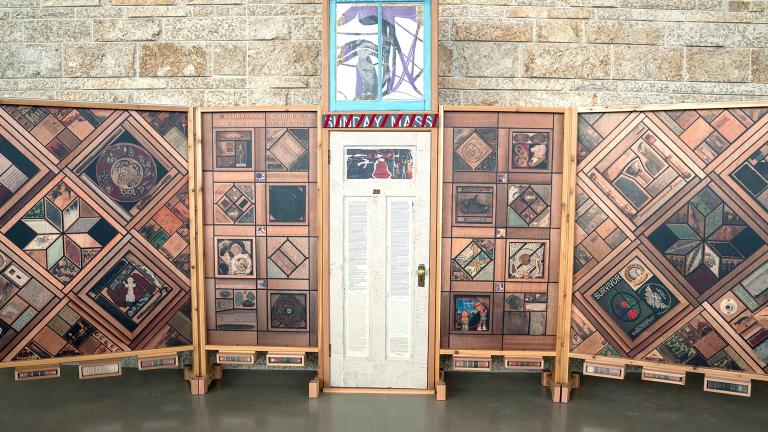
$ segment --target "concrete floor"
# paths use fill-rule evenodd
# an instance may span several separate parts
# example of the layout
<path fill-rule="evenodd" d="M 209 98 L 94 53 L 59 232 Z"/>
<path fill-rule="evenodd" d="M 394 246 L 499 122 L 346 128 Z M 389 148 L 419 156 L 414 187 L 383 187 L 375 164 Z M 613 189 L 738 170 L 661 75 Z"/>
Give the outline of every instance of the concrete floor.
<path fill-rule="evenodd" d="M 306 397 L 309 372 L 283 371 L 225 371 L 224 379 L 214 385 L 206 397 L 192 397 L 180 371 L 137 372 L 126 368 L 122 377 L 78 381 L 76 368 L 66 366 L 61 379 L 14 383 L 11 369 L 0 370 L 0 431 L 77 431 L 100 432 L 177 431 L 267 431 L 274 432 L 333 431 L 433 431 L 437 432 L 546 431 L 608 432 L 613 431 L 674 432 L 765 431 L 768 420 L 768 384 L 756 383 L 751 399 L 703 393 L 701 376 L 689 374 L 687 387 L 640 382 L 638 374 L 630 374 L 624 382 L 586 377 L 568 405 L 551 404 L 547 390 L 539 386 L 539 376 L 534 374 L 495 374 L 453 373 L 447 375 L 448 401 L 440 403 L 427 396 L 335 395 L 325 394 L 315 401 Z"/>

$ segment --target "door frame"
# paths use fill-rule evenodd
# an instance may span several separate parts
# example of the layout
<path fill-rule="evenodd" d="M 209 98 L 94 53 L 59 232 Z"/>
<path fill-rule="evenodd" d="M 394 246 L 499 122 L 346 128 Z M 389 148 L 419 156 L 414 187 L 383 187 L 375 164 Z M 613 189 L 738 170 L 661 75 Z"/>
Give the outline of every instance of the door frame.
<path fill-rule="evenodd" d="M 436 356 L 437 326 L 437 295 L 440 277 L 439 244 L 439 222 L 441 217 L 440 204 L 440 175 L 441 145 L 440 130 L 437 126 L 430 128 L 374 128 L 370 129 L 334 127 L 321 128 L 318 156 L 321 160 L 318 169 L 318 185 L 320 189 L 321 223 L 319 265 L 320 272 L 319 301 L 319 310 L 320 328 L 318 354 L 318 377 L 320 390 L 330 393 L 384 393 L 407 394 L 434 394 L 436 373 L 440 356 Z M 330 352 L 329 348 L 330 334 L 330 228 L 328 223 L 330 212 L 330 159 L 330 135 L 331 131 L 379 132 L 392 132 L 417 131 L 430 133 L 430 216 L 429 279 L 428 348 L 427 389 L 395 389 L 330 387 Z M 413 114 L 428 114 L 437 115 L 436 112 L 421 112 Z M 374 114 L 372 111 L 354 114 Z M 323 114 L 344 115 L 344 113 L 330 113 Z"/>

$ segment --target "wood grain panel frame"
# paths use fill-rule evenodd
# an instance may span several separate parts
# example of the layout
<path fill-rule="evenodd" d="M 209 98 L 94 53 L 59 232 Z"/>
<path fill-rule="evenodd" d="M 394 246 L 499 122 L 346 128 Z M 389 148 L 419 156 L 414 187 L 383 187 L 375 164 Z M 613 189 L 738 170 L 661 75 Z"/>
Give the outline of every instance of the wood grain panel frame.
<path fill-rule="evenodd" d="M 440 243 L 439 245 L 441 212 L 440 207 L 440 189 L 441 134 L 439 128 L 388 128 L 365 129 L 323 128 L 321 132 L 319 157 L 318 182 L 321 192 L 321 221 L 327 221 L 330 213 L 330 182 L 329 175 L 330 131 L 353 131 L 378 133 L 388 131 L 429 131 L 431 136 L 430 167 L 430 249 L 429 254 L 430 268 L 428 330 L 429 332 L 427 390 L 342 388 L 324 386 L 324 383 L 330 383 L 330 352 L 329 348 L 330 332 L 330 307 L 329 303 L 330 267 L 328 258 L 330 253 L 330 229 L 327 223 L 321 223 L 320 241 L 321 249 L 319 266 L 321 277 L 319 290 L 322 301 L 319 306 L 319 314 L 321 318 L 321 328 L 319 340 L 318 373 L 320 389 L 325 392 L 355 393 L 429 394 L 434 393 L 439 369 L 439 338 L 438 299 L 440 274 L 439 261 Z M 432 114 L 436 112 L 424 112 Z"/>
<path fill-rule="evenodd" d="M 450 144 L 443 143 L 446 115 L 452 112 L 511 113 L 550 113 L 563 115 L 563 145 L 562 152 L 563 168 L 562 192 L 563 198 L 567 196 L 572 185 L 567 168 L 571 160 L 571 148 L 573 148 L 573 161 L 575 165 L 575 135 L 572 130 L 575 116 L 573 109 L 557 107 L 532 107 L 514 106 L 502 107 L 480 106 L 443 106 L 440 111 L 441 122 L 440 127 L 441 150 L 439 166 L 440 202 L 442 202 L 444 175 L 443 147 Z M 561 260 L 559 270 L 558 279 L 550 281 L 559 283 L 557 294 L 557 327 L 555 339 L 556 343 L 555 350 L 517 350 L 459 349 L 437 346 L 435 356 L 435 379 L 439 379 L 440 354 L 449 355 L 480 356 L 485 355 L 550 357 L 558 355 L 564 339 L 567 344 L 570 317 L 562 317 L 563 313 L 567 308 L 562 301 L 571 294 L 563 282 L 563 272 L 568 264 Z M 557 205 L 561 206 L 559 226 L 560 232 L 560 251 L 566 250 L 566 242 L 573 234 L 565 235 L 573 230 L 568 221 L 566 208 L 561 201 L 561 197 L 552 195 L 551 207 Z M 438 240 L 438 250 L 442 251 L 443 225 L 443 218 L 441 213 L 440 219 Z M 436 337 L 440 340 L 441 328 L 441 321 L 438 316 L 436 327 Z M 441 296 L 438 296 L 437 303 L 438 310 L 442 309 Z M 438 292 L 442 292 L 442 287 L 438 285 Z M 437 283 L 442 285 L 442 276 Z M 554 220 L 551 226 L 556 226 Z M 440 212 L 444 206 L 440 205 Z M 566 324 L 562 325 L 565 318 Z"/>
<path fill-rule="evenodd" d="M 575 353 L 570 351 L 570 343 L 569 339 L 573 288 L 573 253 L 563 255 L 563 264 L 567 262 L 568 266 L 561 266 L 561 283 L 565 297 L 560 299 L 567 308 L 561 311 L 561 321 L 565 326 L 562 341 L 558 343 L 558 356 L 556 360 L 555 382 L 564 384 L 568 383 L 569 368 L 568 359 L 576 359 L 593 361 L 605 364 L 620 365 L 631 365 L 645 367 L 649 369 L 660 368 L 674 372 L 682 373 L 691 372 L 703 374 L 715 374 L 719 377 L 737 380 L 751 380 L 768 381 L 768 375 L 749 372 L 737 372 L 690 365 L 665 363 L 621 357 L 612 357 Z M 768 100 L 762 100 L 664 104 L 603 106 L 576 107 L 572 116 L 571 131 L 572 135 L 573 169 L 571 185 L 573 195 L 569 197 L 564 197 L 564 207 L 567 199 L 572 201 L 570 205 L 575 204 L 575 186 L 578 115 L 586 113 L 630 113 L 662 111 L 727 109 L 750 108 L 761 108 L 768 107 Z M 575 222 L 575 208 L 573 208 L 571 218 L 567 223 L 572 232 Z M 564 243 L 564 250 L 573 251 L 574 243 L 571 237 L 569 249 Z M 564 210 L 564 227 L 566 222 Z"/>
<path fill-rule="evenodd" d="M 188 126 L 187 142 L 188 148 L 188 164 L 191 169 L 194 158 L 193 149 L 194 136 L 193 131 L 193 108 L 185 106 L 153 104 L 119 103 L 105 103 L 70 101 L 42 100 L 20 98 L 1 98 L 0 105 L 39 106 L 50 107 L 116 110 L 186 112 L 187 116 Z M 107 353 L 76 356 L 57 357 L 35 360 L 10 361 L 0 362 L 0 369 L 5 368 L 34 367 L 45 365 L 55 365 L 72 362 L 94 362 L 150 355 L 163 355 L 193 351 L 195 346 L 194 328 L 193 329 L 193 344 L 173 347 Z M 190 217 L 192 205 L 191 200 L 194 192 L 192 171 L 189 170 Z M 195 314 L 193 293 L 192 298 L 192 314 L 191 319 L 194 326 Z M 190 229 L 190 242 L 195 232 Z M 191 276 L 195 272 L 190 268 Z M 192 261 L 192 252 L 189 257 Z"/>
<path fill-rule="evenodd" d="M 203 173 L 202 113 L 234 112 L 317 112 L 316 128 L 318 145 L 317 160 L 317 173 L 316 194 L 321 197 L 323 173 L 320 129 L 321 115 L 317 106 L 207 106 L 195 109 L 195 129 L 194 138 L 195 164 L 194 168 L 195 186 L 195 230 L 198 234 L 195 243 L 193 263 L 200 270 L 195 273 L 194 286 L 197 291 L 194 297 L 197 302 L 195 313 L 196 350 L 193 369 L 195 377 L 206 377 L 212 373 L 208 360 L 208 351 L 243 352 L 266 352 L 273 351 L 289 353 L 316 352 L 324 339 L 322 328 L 318 328 L 318 346 L 296 347 L 249 345 L 231 345 L 211 344 L 207 342 L 205 283 L 205 257 L 203 233 L 204 224 Z M 323 304 L 322 277 L 318 277 L 318 312 L 315 317 L 318 327 L 325 319 L 322 306 Z M 309 212 L 318 211 L 317 225 L 323 227 L 322 198 L 316 200 L 316 207 L 308 208 Z M 318 268 L 322 268 L 325 249 L 318 247 L 317 257 L 318 261 Z M 318 370 L 321 370 L 322 362 L 319 358 Z"/>

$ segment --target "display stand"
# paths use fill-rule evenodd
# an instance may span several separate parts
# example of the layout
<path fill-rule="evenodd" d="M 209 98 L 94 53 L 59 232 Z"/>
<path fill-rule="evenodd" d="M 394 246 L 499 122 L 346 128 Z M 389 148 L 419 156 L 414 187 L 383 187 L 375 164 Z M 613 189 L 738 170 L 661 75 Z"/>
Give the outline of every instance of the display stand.
<path fill-rule="evenodd" d="M 765 154 L 766 101 L 580 108 L 573 127 L 579 129 L 578 208 L 574 211 L 582 230 L 573 244 L 577 262 L 575 282 L 566 284 L 572 290 L 573 318 L 562 315 L 563 322 L 569 326 L 572 339 L 562 338 L 567 355 L 560 356 L 560 379 L 568 375 L 568 357 L 605 367 L 592 367 L 593 375 L 617 376 L 613 371 L 636 365 L 643 368 L 643 379 L 683 385 L 686 372 L 703 373 L 708 379 L 704 390 L 748 396 L 750 380 L 766 380 L 766 360 L 760 345 L 765 327 L 763 317 L 766 305 L 760 282 L 768 246 L 766 201 L 759 193 L 759 184 L 766 176 L 758 171 Z M 637 298 L 625 286 L 644 293 L 639 302 L 627 301 L 625 320 L 616 320 L 616 308 L 606 308 L 600 299 L 618 295 L 611 292 L 620 289 L 626 299 Z M 598 216 L 615 224 L 614 233 L 604 228 L 600 234 L 612 244 L 609 254 L 594 246 L 602 242 L 583 226 L 590 226 L 590 218 Z M 670 168 L 663 183 L 646 183 L 638 178 L 658 176 L 663 165 Z M 629 172 L 626 183 L 604 183 L 612 172 Z M 631 186 L 648 198 L 642 201 L 627 200 L 626 189 Z M 634 161 L 621 155 L 638 153 L 638 170 L 625 171 Z M 695 255 L 685 254 L 683 242 L 692 253 L 703 247 L 704 261 L 697 261 Z M 699 213 L 706 218 L 708 228 L 700 231 L 696 222 Z M 640 328 L 632 328 L 633 322 L 642 318 L 649 323 Z M 662 165 L 652 166 L 656 154 L 663 155 Z M 670 246 L 685 239 L 676 250 Z M 724 247 L 730 247 L 735 253 L 725 252 Z M 564 273 L 562 281 L 572 276 Z"/>
<path fill-rule="evenodd" d="M 571 123 L 572 110 L 563 108 L 503 107 L 465 107 L 444 107 L 442 130 L 443 147 L 441 179 L 443 212 L 440 241 L 442 268 L 440 306 L 440 348 L 437 355 L 451 356 L 464 366 L 456 370 L 490 370 L 490 357 L 503 357 L 505 368 L 542 370 L 545 357 L 555 357 L 561 316 L 562 287 L 558 283 L 564 264 L 559 261 L 568 239 L 567 211 L 560 208 L 561 195 L 568 194 L 567 154 L 572 142 Z M 465 256 L 471 246 L 488 261 L 482 267 Z M 487 311 L 479 326 L 473 320 L 473 308 Z M 545 380 L 558 395 L 561 381 Z M 467 311 L 466 325 L 460 325 L 459 309 Z M 460 301 L 467 302 L 472 308 L 462 308 Z M 471 361 L 484 357 L 489 361 Z"/>
<path fill-rule="evenodd" d="M 189 130 L 190 108 L 158 105 L 114 104 L 0 99 L 0 153 L 3 197 L 0 206 L 0 268 L 4 293 L 1 329 L 5 341 L 0 349 L 0 368 L 16 367 L 19 379 L 58 377 L 61 363 L 77 363 L 87 368 L 82 378 L 119 374 L 121 360 L 128 357 L 160 356 L 173 357 L 193 349 L 191 322 L 187 216 L 191 183 L 188 178 L 192 134 Z M 100 369 L 95 363 L 113 363 Z"/>
<path fill-rule="evenodd" d="M 318 264 L 321 260 L 317 232 L 322 221 L 318 216 L 319 207 L 317 114 L 314 107 L 206 107 L 196 111 L 196 224 L 199 234 L 196 245 L 198 304 L 196 367 L 188 372 L 195 394 L 204 394 L 213 381 L 223 377 L 222 364 L 252 365 L 263 355 L 267 360 L 266 367 L 303 367 L 307 353 L 316 353 L 321 339 L 318 324 L 322 296 L 318 289 Z M 216 352 L 214 366 L 210 365 L 209 352 Z M 315 384 L 309 383 L 309 392 L 312 397 Z"/>

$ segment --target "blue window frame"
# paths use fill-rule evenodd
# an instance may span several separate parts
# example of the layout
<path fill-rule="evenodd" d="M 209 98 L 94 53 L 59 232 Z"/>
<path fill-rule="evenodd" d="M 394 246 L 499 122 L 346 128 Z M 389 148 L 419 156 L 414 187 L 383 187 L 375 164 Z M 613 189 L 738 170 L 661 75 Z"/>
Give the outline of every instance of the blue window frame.
<path fill-rule="evenodd" d="M 431 109 L 431 74 L 432 70 L 431 57 L 431 0 L 330 0 L 329 15 L 330 22 L 329 71 L 329 102 L 331 111 L 425 111 Z"/>

